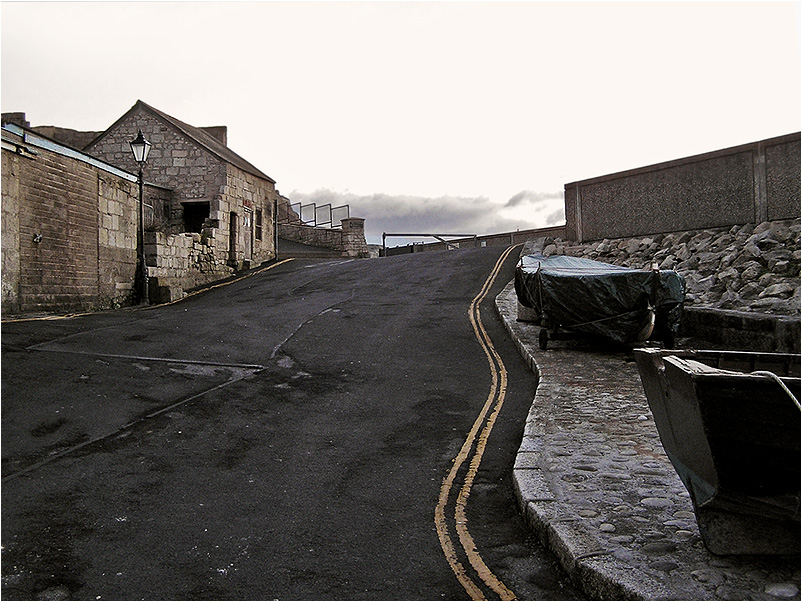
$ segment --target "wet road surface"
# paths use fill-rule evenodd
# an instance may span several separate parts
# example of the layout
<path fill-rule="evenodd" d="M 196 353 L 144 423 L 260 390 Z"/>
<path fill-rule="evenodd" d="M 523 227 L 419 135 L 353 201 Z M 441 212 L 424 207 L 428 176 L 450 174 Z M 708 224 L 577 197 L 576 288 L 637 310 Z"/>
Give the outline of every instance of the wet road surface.
<path fill-rule="evenodd" d="M 489 282 L 504 248 L 429 253 L 362 261 L 288 262 L 172 305 L 91 315 L 64 320 L 4 323 L 2 333 L 2 592 L 5 599 L 467 599 L 472 595 L 455 572 L 454 560 L 484 597 L 500 597 L 475 568 L 472 553 L 518 599 L 578 599 L 554 560 L 532 540 L 519 516 L 512 493 L 511 469 L 534 393 L 535 380 L 504 331 L 493 307 L 493 298 L 512 277 L 516 252 L 499 264 L 497 278 Z M 495 384 L 491 364 L 505 373 L 504 399 L 465 498 L 465 522 L 477 549 L 464 552 L 453 512 L 461 486 L 448 496 L 446 532 L 457 550 L 451 564 L 434 516 L 444 483 Z M 470 307 L 487 285 L 476 312 L 498 361 L 491 361 L 470 320 Z M 470 468 L 467 464 L 456 476 L 459 485 Z"/>

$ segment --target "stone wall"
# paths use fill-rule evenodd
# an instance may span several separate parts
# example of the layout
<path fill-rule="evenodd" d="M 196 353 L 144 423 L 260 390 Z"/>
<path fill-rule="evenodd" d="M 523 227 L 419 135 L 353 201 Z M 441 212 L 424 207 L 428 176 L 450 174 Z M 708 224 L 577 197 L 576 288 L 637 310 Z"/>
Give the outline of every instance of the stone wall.
<path fill-rule="evenodd" d="M 198 233 L 169 234 L 161 232 L 147 232 L 145 238 L 145 254 L 149 277 L 150 302 L 161 303 L 174 301 L 182 297 L 185 291 L 233 275 L 234 269 L 218 259 L 214 246 L 207 241 L 202 240 L 202 235 Z"/>
<path fill-rule="evenodd" d="M 2 311 L 4 316 L 17 313 L 82 311 L 124 306 L 135 301 L 134 283 L 137 264 L 139 189 L 136 176 L 49 140 L 29 135 L 27 130 L 3 128 L 2 162 Z M 218 258 L 211 240 L 203 241 L 200 233 L 173 235 L 156 231 L 164 217 L 163 207 L 171 205 L 171 190 L 147 184 L 144 191 L 147 263 L 155 301 L 173 300 L 184 291 L 228 276 L 234 271 Z"/>
<path fill-rule="evenodd" d="M 85 310 L 129 302 L 136 261 L 136 209 L 138 205 L 138 188 L 134 177 L 83 159 L 77 154 L 40 139 L 26 137 L 23 131 L 12 132 L 3 129 L 2 163 L 3 313 L 21 312 Z"/>
<path fill-rule="evenodd" d="M 189 227 L 184 218 L 187 206 L 208 205 L 208 218 L 200 229 L 205 241 L 212 246 L 218 261 L 228 262 L 237 269 L 258 265 L 275 257 L 272 228 L 274 206 L 277 195 L 274 183 L 251 174 L 224 160 L 150 110 L 141 108 L 128 114 L 108 129 L 104 135 L 86 148 L 87 152 L 125 170 L 137 172 L 138 166 L 133 159 L 129 143 L 140 129 L 152 145 L 144 172 L 145 180 L 174 191 L 168 214 L 159 230 L 175 234 L 188 231 Z M 217 142 L 224 143 L 226 136 L 225 127 L 219 126 L 210 128 L 196 128 L 216 137 Z M 261 214 L 261 236 L 258 236 L 257 219 Z M 231 232 L 235 232 L 235 240 L 231 239 Z"/>
<path fill-rule="evenodd" d="M 366 258 L 370 255 L 364 232 L 364 218 L 345 218 L 341 220 L 341 228 L 344 252 L 350 257 L 357 257 Z"/>
<path fill-rule="evenodd" d="M 543 237 L 557 237 L 564 238 L 566 234 L 566 229 L 564 225 L 541 228 L 520 230 L 512 232 L 484 235 L 468 238 L 455 238 L 450 240 L 448 245 L 442 242 L 430 242 L 399 247 L 387 248 L 385 251 L 388 256 L 414 252 L 435 251 L 445 250 L 451 245 L 455 245 L 459 248 L 466 248 L 515 245 Z"/>
<path fill-rule="evenodd" d="M 19 187 L 20 183 L 19 174 L 19 162 L 29 160 L 15 152 L 8 152 L 4 149 L 1 155 L 2 161 L 0 168 L 2 175 L 2 203 L 0 203 L 0 242 L 2 246 L 2 278 L 0 282 L 2 297 L 1 305 L 4 313 L 20 311 L 21 303 L 19 293 L 21 273 L 20 252 L 20 231 L 19 227 L 20 209 Z"/>
<path fill-rule="evenodd" d="M 146 111 L 130 115 L 115 124 L 99 139 L 85 149 L 87 153 L 132 173 L 137 173 L 139 168 L 132 155 L 130 143 L 140 129 L 152 145 L 144 171 L 144 179 L 174 191 L 174 202 L 172 208 L 171 225 L 181 225 L 181 202 L 202 200 L 210 201 L 220 194 L 221 187 L 226 186 L 227 170 L 222 161 L 178 131 L 168 126 L 157 116 Z"/>
<path fill-rule="evenodd" d="M 67 128 L 52 126 L 36 126 L 33 130 L 43 135 L 80 151 L 103 132 L 91 131 L 79 131 Z"/>
<path fill-rule="evenodd" d="M 97 305 L 103 307 L 116 307 L 131 304 L 134 300 L 135 292 L 133 286 L 137 263 L 138 185 L 118 178 L 111 174 L 102 173 L 98 175 L 97 210 L 97 219 L 96 232 L 86 235 L 96 237 L 98 248 L 97 279 L 99 289 Z"/>
<path fill-rule="evenodd" d="M 211 205 L 210 218 L 221 226 L 216 231 L 206 233 L 208 237 L 220 237 L 221 244 L 215 244 L 215 252 L 218 259 L 226 261 L 237 267 L 248 265 L 258 265 L 275 258 L 274 239 L 274 185 L 230 164 L 227 169 L 226 184 L 222 187 L 221 192 Z M 230 221 L 232 212 L 236 214 L 238 222 L 236 244 L 230 245 Z M 250 247 L 250 255 L 246 254 Z"/>
<path fill-rule="evenodd" d="M 567 236 L 578 242 L 666 232 L 695 230 L 800 217 L 800 134 L 796 133 L 727 149 L 572 183 L 564 185 Z"/>
<path fill-rule="evenodd" d="M 364 218 L 344 218 L 342 222 L 342 229 L 320 228 L 297 223 L 278 223 L 278 234 L 280 238 L 307 245 L 327 248 L 342 252 L 345 257 L 366 258 L 371 255 L 364 234 Z"/>
<path fill-rule="evenodd" d="M 648 268 L 656 263 L 660 269 L 673 269 L 685 277 L 687 288 L 686 307 L 712 308 L 790 316 L 800 316 L 800 222 L 799 218 L 738 226 L 636 237 L 609 239 L 582 244 L 557 238 L 547 238 L 544 242 L 543 255 L 571 255 L 634 268 Z"/>

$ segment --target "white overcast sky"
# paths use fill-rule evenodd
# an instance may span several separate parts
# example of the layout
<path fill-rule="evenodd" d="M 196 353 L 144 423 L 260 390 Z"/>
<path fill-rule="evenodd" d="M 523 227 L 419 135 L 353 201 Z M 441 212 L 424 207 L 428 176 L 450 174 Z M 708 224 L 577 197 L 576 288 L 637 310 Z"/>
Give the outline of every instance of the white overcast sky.
<path fill-rule="evenodd" d="M 228 125 L 229 147 L 275 179 L 280 191 L 294 200 L 351 204 L 351 215 L 366 218 L 369 242 L 379 242 L 383 231 L 491 233 L 563 223 L 562 192 L 565 183 L 800 131 L 800 4 L 795 2 L 267 2 L 3 2 L 2 7 L 2 111 L 24 111 L 32 125 L 53 125 L 82 130 L 104 130 L 140 99 L 193 126 Z"/>

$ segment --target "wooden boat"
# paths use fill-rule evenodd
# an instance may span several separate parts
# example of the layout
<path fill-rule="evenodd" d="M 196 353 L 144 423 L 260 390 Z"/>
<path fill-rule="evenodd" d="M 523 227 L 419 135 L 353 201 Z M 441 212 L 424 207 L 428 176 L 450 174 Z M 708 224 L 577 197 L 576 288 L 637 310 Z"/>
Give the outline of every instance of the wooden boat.
<path fill-rule="evenodd" d="M 690 494 L 705 547 L 715 554 L 799 554 L 800 547 L 800 355 L 725 351 L 674 351 L 637 348 L 634 352 L 644 388 L 664 449 Z"/>
<path fill-rule="evenodd" d="M 539 340 L 540 348 L 546 350 L 549 338 L 566 338 L 572 335 L 602 338 L 621 345 L 640 344 L 650 338 L 660 338 L 670 347 L 678 330 L 685 293 L 685 283 L 680 275 L 670 270 L 638 270 L 571 256 L 545 256 L 535 253 L 521 257 L 515 273 L 516 294 L 521 305 L 533 311 L 536 322 L 541 325 Z"/>

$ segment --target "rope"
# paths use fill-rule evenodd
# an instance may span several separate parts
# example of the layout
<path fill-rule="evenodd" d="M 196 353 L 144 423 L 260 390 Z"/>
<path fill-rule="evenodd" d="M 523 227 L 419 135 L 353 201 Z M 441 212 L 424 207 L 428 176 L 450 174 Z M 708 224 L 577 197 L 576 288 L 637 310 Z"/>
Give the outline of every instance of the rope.
<path fill-rule="evenodd" d="M 780 377 L 773 373 L 769 371 L 755 371 L 751 373 L 752 375 L 765 376 L 769 377 L 776 381 L 790 397 L 794 402 L 799 409 L 802 410 L 802 405 L 796 397 L 785 384 Z"/>

